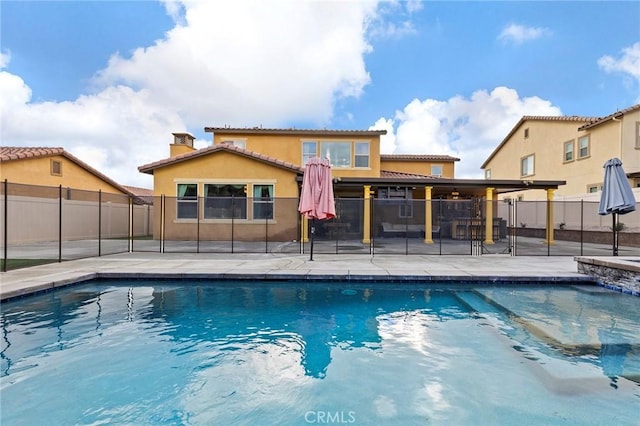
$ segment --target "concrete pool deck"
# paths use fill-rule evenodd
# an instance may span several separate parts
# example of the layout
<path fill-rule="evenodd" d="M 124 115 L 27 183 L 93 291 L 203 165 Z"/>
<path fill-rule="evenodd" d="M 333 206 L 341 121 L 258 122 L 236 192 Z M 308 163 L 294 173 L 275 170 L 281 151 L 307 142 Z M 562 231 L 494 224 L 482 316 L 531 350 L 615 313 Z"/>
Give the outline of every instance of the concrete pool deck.
<path fill-rule="evenodd" d="M 576 259 L 572 256 L 510 256 L 506 255 L 466 256 L 388 255 L 381 256 L 351 255 L 314 255 L 314 261 L 309 260 L 309 254 L 230 254 L 140 253 L 136 252 L 110 255 L 48 264 L 0 273 L 0 300 L 7 299 L 95 278 L 170 278 L 284 280 L 298 279 L 313 280 L 325 279 L 363 281 L 369 280 L 384 281 L 448 281 L 455 280 L 486 281 L 571 282 L 579 281 L 593 283 L 595 278 L 578 271 Z"/>

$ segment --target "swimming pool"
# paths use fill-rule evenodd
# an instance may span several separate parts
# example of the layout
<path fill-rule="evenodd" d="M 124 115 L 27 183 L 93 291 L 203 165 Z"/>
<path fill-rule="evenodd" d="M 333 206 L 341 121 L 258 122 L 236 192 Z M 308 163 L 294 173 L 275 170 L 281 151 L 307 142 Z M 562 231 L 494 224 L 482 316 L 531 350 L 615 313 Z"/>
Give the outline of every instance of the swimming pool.
<path fill-rule="evenodd" d="M 359 424 L 445 424 L 449 425 L 522 424 L 637 424 L 640 404 L 640 299 L 594 286 L 578 286 L 461 284 L 276 282 L 136 281 L 101 280 L 2 303 L 1 423 L 9 425 L 60 424 Z"/>

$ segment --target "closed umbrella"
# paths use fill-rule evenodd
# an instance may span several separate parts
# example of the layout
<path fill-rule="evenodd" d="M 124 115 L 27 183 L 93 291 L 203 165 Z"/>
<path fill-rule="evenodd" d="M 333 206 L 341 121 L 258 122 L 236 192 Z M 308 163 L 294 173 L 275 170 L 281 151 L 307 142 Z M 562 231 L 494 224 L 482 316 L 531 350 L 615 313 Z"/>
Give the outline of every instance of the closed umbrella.
<path fill-rule="evenodd" d="M 313 260 L 313 246 L 315 230 L 315 219 L 322 220 L 334 218 L 336 216 L 331 173 L 331 166 L 328 159 L 322 159 L 318 157 L 314 157 L 308 160 L 303 177 L 300 200 L 298 210 L 302 214 L 308 219 L 312 219 L 311 236 L 311 249 L 310 260 Z"/>
<path fill-rule="evenodd" d="M 618 256 L 618 215 L 635 211 L 636 207 L 636 202 L 632 190 L 622 166 L 621 160 L 617 158 L 612 158 L 603 165 L 605 171 L 602 192 L 598 212 L 601 215 L 605 215 L 612 214 L 613 222 L 613 255 Z"/>

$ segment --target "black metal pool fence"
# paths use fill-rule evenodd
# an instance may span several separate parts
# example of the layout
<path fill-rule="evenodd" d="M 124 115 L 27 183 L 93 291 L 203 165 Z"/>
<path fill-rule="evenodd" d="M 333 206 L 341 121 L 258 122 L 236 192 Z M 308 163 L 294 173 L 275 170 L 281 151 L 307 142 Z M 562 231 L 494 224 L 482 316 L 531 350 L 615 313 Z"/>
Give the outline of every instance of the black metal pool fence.
<path fill-rule="evenodd" d="M 491 254 L 525 255 L 589 255 L 612 256 L 613 234 L 611 216 L 598 216 L 598 201 L 493 201 L 491 225 L 487 226 L 485 201 L 481 199 L 390 200 L 386 199 L 336 198 L 337 218 L 325 221 L 306 221 L 297 212 L 298 198 L 252 197 L 177 197 L 159 196 L 146 198 L 69 188 L 28 185 L 3 182 L 1 186 L 1 235 L 3 271 L 11 259 L 25 259 L 59 261 L 127 252 L 226 253 L 309 253 L 310 233 L 314 232 L 314 254 L 484 255 Z M 640 207 L 634 212 L 620 217 L 618 251 L 620 256 L 640 254 Z"/>

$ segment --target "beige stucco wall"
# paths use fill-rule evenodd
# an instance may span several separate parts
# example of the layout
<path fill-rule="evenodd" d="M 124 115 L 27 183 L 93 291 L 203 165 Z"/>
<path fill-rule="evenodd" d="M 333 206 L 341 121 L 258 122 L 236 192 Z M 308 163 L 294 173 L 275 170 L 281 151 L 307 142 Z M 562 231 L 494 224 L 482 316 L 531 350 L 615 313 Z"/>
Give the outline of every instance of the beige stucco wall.
<path fill-rule="evenodd" d="M 454 178 L 455 166 L 453 162 L 429 161 L 404 161 L 388 160 L 380 159 L 380 170 L 387 170 L 416 174 L 427 175 L 431 175 L 431 165 L 442 165 L 442 178 Z"/>
<path fill-rule="evenodd" d="M 226 140 L 244 140 L 246 144 L 245 148 L 250 151 L 270 156 L 302 167 L 302 141 L 329 142 L 369 142 L 370 168 L 355 168 L 351 169 L 334 167 L 331 174 L 335 177 L 378 177 L 380 173 L 380 137 L 355 138 L 327 136 L 282 135 L 227 134 L 216 132 L 213 139 L 214 145 Z M 353 159 L 353 147 L 352 149 L 352 161 Z"/>
<path fill-rule="evenodd" d="M 555 193 L 556 197 L 587 195 L 588 185 L 601 185 L 604 175 L 603 164 L 612 157 L 621 157 L 626 172 L 640 171 L 640 151 L 634 147 L 635 124 L 640 115 L 640 111 L 624 115 L 622 151 L 620 140 L 620 122 L 609 121 L 584 131 L 577 131 L 584 123 L 572 121 L 533 120 L 524 122 L 488 163 L 484 169 L 491 169 L 491 179 L 556 180 L 566 180 L 566 185 L 560 186 Z M 522 177 L 520 172 L 521 158 L 535 153 L 534 175 Z M 588 157 L 578 159 L 578 139 L 586 134 L 590 137 L 590 151 Z M 524 196 L 524 200 L 539 200 L 547 198 L 545 191 L 522 191 L 509 194 L 510 197 Z M 564 162 L 564 144 L 569 141 L 574 141 L 574 161 Z M 529 128 L 529 138 L 524 138 L 524 130 Z"/>
<path fill-rule="evenodd" d="M 0 164 L 0 180 L 7 180 L 13 183 L 48 186 L 56 186 L 70 187 L 75 189 L 96 191 L 101 190 L 104 192 L 122 194 L 122 191 L 88 171 L 74 162 L 61 155 L 54 155 L 54 156 L 5 161 Z M 60 176 L 51 174 L 51 163 L 53 160 L 61 162 L 62 168 L 62 172 Z"/>

